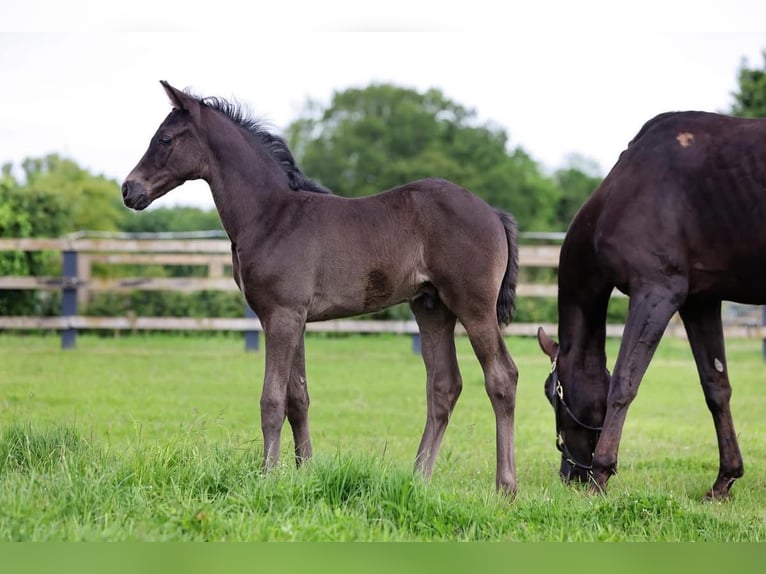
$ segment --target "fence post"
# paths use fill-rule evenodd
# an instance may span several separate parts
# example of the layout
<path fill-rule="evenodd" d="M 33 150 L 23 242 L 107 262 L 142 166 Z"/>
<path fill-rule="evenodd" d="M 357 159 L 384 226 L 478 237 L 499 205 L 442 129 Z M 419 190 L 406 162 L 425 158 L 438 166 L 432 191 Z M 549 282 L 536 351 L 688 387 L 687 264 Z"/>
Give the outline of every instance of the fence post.
<path fill-rule="evenodd" d="M 420 335 L 416 333 L 412 335 L 412 349 L 413 353 L 417 354 L 421 354 Z"/>
<path fill-rule="evenodd" d="M 62 317 L 73 317 L 77 315 L 78 255 L 76 251 L 67 250 L 63 251 L 62 293 L 61 313 Z M 61 337 L 61 345 L 62 349 L 68 349 L 75 348 L 77 332 L 75 328 L 68 327 L 62 330 Z"/>
<path fill-rule="evenodd" d="M 413 353 L 417 354 L 421 354 L 421 342 L 420 335 L 419 331 L 412 334 L 412 349 Z M 411 319 L 415 320 L 414 319 L 414 315 L 411 314 Z"/>
<path fill-rule="evenodd" d="M 245 351 L 259 351 L 259 330 L 247 330 L 245 333 Z M 252 310 L 247 302 L 245 302 L 245 318 L 257 318 L 256 313 Z"/>

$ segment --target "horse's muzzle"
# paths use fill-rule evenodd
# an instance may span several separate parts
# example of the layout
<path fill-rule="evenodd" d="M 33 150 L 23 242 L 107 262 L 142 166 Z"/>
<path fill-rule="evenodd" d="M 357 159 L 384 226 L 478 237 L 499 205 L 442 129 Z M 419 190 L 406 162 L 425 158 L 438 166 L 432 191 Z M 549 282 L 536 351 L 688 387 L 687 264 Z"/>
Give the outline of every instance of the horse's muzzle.
<path fill-rule="evenodd" d="M 587 483 L 589 480 L 589 475 L 586 469 L 579 468 L 570 462 L 563 458 L 562 459 L 559 474 L 562 480 L 566 483 Z"/>
<path fill-rule="evenodd" d="M 151 200 L 145 187 L 139 182 L 132 180 L 126 180 L 121 186 L 123 200 L 124 204 L 129 208 L 139 211 L 144 209 L 151 204 Z"/>

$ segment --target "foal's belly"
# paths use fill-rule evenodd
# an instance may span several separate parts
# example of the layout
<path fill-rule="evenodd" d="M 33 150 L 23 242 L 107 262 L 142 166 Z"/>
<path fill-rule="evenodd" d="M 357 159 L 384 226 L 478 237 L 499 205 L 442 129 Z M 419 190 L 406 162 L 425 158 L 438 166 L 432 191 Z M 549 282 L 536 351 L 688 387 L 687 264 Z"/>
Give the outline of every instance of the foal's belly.
<path fill-rule="evenodd" d="M 378 270 L 371 270 L 355 280 L 350 278 L 332 288 L 324 288 L 320 285 L 313 295 L 308 309 L 307 320 L 312 321 L 349 317 L 380 311 L 434 290 L 427 281 L 415 273 L 393 277 Z"/>

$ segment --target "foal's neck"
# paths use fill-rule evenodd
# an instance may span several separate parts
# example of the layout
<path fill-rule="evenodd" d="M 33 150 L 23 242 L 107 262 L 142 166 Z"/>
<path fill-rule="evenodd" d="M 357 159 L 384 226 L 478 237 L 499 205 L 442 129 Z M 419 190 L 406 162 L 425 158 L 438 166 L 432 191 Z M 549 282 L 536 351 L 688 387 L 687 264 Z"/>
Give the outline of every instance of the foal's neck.
<path fill-rule="evenodd" d="M 210 130 L 208 160 L 210 164 L 208 184 L 225 230 L 233 242 L 244 231 L 251 231 L 266 209 L 272 209 L 290 196 L 289 179 L 268 150 L 243 129 L 218 116 L 217 120 L 228 124 L 217 130 Z"/>

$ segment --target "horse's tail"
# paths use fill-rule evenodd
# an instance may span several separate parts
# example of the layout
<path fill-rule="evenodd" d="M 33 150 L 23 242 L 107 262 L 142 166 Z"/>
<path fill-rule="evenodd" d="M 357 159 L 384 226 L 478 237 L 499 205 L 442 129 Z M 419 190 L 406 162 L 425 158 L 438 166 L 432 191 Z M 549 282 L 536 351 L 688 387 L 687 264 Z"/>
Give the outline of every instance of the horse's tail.
<path fill-rule="evenodd" d="M 508 249 L 508 256 L 506 270 L 501 284 L 497 302 L 497 317 L 499 325 L 506 325 L 510 323 L 514 316 L 516 308 L 515 301 L 519 267 L 517 233 L 517 225 L 513 216 L 506 212 L 499 209 L 494 209 L 504 226 Z"/>

